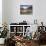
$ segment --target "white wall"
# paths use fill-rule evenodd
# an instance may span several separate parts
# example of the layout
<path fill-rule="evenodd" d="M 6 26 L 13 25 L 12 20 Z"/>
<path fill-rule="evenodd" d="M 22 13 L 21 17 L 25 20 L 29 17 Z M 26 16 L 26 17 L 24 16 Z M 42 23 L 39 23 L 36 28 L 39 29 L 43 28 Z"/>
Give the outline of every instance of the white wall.
<path fill-rule="evenodd" d="M 8 23 L 8 18 L 7 15 L 8 17 L 7 12 L 7 0 L 2 0 L 2 19 L 3 23 L 6 22 Z"/>
<path fill-rule="evenodd" d="M 34 3 L 34 13 L 35 17 L 38 21 L 39 25 L 42 20 L 44 23 L 45 26 L 46 24 L 46 0 L 35 0 Z"/>
<path fill-rule="evenodd" d="M 20 22 L 24 20 L 26 20 L 30 24 L 34 22 L 34 19 L 37 19 L 39 25 L 42 20 L 46 26 L 46 0 L 30 0 L 30 1 L 29 0 L 4 0 L 5 3 L 4 3 L 4 15 L 5 17 L 3 17 L 4 19 L 3 20 L 5 20 L 7 23 L 12 23 L 12 22 Z M 32 4 L 33 7 L 33 14 L 32 15 L 27 15 L 27 16 L 26 15 L 20 15 L 20 5 L 24 4 L 24 5 L 27 4 L 29 5 Z M 6 17 L 6 18 L 5 18 Z"/>
<path fill-rule="evenodd" d="M 29 0 L 22 1 L 24 0 L 11 0 L 11 2 L 10 2 L 12 6 L 10 6 L 10 7 L 12 11 L 11 10 L 11 15 L 9 17 L 10 21 L 9 19 L 10 24 L 12 22 L 23 22 L 21 21 L 25 20 L 29 22 L 32 22 L 33 20 L 33 14 L 31 15 L 20 15 L 20 5 L 33 5 L 32 2 L 32 0 L 28 1 Z M 10 9 L 9 8 L 9 10 L 10 10 Z M 11 17 L 11 18 L 10 19 L 10 17 Z"/>
<path fill-rule="evenodd" d="M 0 0 L 0 27 L 2 27 L 2 0 Z"/>

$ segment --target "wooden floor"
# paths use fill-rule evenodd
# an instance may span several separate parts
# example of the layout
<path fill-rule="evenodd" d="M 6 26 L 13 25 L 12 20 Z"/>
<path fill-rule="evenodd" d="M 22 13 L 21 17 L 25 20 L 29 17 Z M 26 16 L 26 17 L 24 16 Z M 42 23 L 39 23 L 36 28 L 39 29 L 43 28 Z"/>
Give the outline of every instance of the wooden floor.
<path fill-rule="evenodd" d="M 4 46 L 4 44 L 0 44 L 0 46 Z"/>
<path fill-rule="evenodd" d="M 38 45 L 40 44 L 36 41 L 32 41 L 32 46 L 46 46 L 46 44 L 44 45 Z"/>
<path fill-rule="evenodd" d="M 46 45 L 39 45 L 42 46 L 46 46 Z"/>
<path fill-rule="evenodd" d="M 40 46 L 37 44 L 35 43 L 34 45 L 34 42 L 32 46 Z M 39 45 L 41 46 L 46 46 L 46 45 Z M 0 45 L 0 46 L 4 46 L 5 45 Z"/>

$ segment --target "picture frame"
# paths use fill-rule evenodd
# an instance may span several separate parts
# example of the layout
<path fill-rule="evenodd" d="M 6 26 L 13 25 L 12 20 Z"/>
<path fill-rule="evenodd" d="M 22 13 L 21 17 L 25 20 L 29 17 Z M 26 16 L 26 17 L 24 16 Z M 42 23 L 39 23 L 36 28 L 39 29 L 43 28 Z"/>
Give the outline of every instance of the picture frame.
<path fill-rule="evenodd" d="M 20 5 L 20 14 L 23 15 L 31 15 L 32 13 L 32 5 Z"/>

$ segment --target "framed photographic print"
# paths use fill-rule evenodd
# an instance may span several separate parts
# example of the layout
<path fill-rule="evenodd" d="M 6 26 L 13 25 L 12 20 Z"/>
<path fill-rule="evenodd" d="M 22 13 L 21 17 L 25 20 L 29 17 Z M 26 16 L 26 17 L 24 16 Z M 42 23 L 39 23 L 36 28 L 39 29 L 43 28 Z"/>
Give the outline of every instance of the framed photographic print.
<path fill-rule="evenodd" d="M 32 14 L 32 5 L 20 5 L 20 14 L 24 15 L 28 15 Z"/>

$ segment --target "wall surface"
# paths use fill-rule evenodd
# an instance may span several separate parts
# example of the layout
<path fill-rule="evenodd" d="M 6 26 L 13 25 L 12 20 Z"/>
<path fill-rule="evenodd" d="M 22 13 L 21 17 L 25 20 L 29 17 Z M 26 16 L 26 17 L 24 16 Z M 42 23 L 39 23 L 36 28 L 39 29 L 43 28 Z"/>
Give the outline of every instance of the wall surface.
<path fill-rule="evenodd" d="M 22 1 L 24 0 L 11 0 L 10 2 L 8 1 L 6 2 L 11 4 L 8 5 L 7 3 L 7 7 L 9 7 L 8 14 L 9 19 L 8 17 L 8 19 L 10 23 L 15 22 L 13 23 L 18 22 L 16 23 L 21 22 L 24 20 L 26 20 L 28 23 L 32 22 L 34 17 L 33 18 L 33 14 L 31 15 L 20 15 L 20 5 L 33 5 L 32 2 L 32 0 L 28 1 L 29 0 Z M 10 12 L 10 13 L 9 14 L 9 12 Z"/>
<path fill-rule="evenodd" d="M 2 27 L 2 0 L 0 0 L 0 27 Z"/>
<path fill-rule="evenodd" d="M 27 0 L 5 0 L 3 1 L 4 5 L 3 3 L 4 11 L 3 9 L 4 13 L 3 11 L 3 17 L 4 19 L 3 20 L 10 24 L 11 23 L 15 22 L 13 23 L 18 22 L 16 23 L 21 22 L 23 22 L 21 21 L 26 20 L 29 24 L 34 23 L 34 18 L 35 20 L 36 18 L 39 25 L 41 21 L 43 21 L 45 26 L 46 24 L 46 0 L 29 0 L 31 1 Z M 33 7 L 33 14 L 31 15 L 20 15 L 20 5 L 26 5 L 24 4 L 28 5 L 32 5 Z M 5 16 L 5 17 L 4 18 L 4 16 Z"/>
<path fill-rule="evenodd" d="M 2 19 L 3 23 L 6 22 L 8 23 L 8 19 L 7 10 L 7 2 L 6 1 L 8 0 L 2 0 Z"/>

